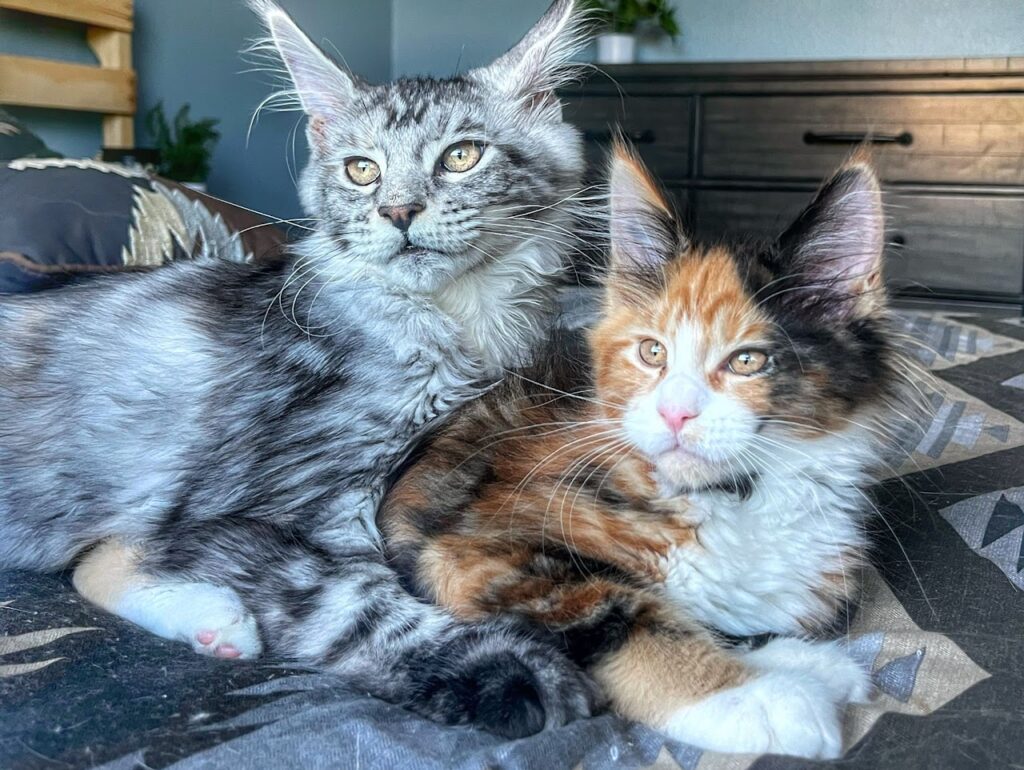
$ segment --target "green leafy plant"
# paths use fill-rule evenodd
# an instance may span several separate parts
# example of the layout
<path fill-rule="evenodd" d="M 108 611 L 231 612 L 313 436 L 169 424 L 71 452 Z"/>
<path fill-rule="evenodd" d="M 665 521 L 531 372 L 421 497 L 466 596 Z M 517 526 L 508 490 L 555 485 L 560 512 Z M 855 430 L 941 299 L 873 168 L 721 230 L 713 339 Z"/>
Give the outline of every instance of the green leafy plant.
<path fill-rule="evenodd" d="M 169 124 L 164 112 L 163 103 L 159 102 L 146 116 L 147 128 L 160 154 L 160 162 L 157 169 L 160 174 L 174 180 L 184 182 L 204 182 L 209 175 L 212 153 L 220 134 L 216 129 L 219 120 L 209 118 L 193 121 L 189 118 L 190 104 L 183 105 L 173 119 L 173 126 Z"/>
<path fill-rule="evenodd" d="M 644 24 L 653 24 L 674 41 L 681 31 L 675 15 L 675 9 L 668 0 L 584 0 L 583 6 L 594 11 L 603 24 L 612 32 L 626 34 L 633 34 Z"/>

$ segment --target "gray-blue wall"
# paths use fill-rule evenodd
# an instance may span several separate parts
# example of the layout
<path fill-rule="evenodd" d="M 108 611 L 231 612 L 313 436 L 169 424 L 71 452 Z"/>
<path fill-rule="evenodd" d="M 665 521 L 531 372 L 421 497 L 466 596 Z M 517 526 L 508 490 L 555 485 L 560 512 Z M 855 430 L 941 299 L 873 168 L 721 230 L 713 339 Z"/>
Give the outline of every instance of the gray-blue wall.
<path fill-rule="evenodd" d="M 875 58 L 929 58 L 1024 55 L 1024 0 L 775 0 L 674 0 L 683 34 L 676 45 L 666 42 L 643 43 L 639 49 L 641 61 L 765 60 Z M 424 72 L 439 74 L 451 72 L 462 53 L 463 67 L 479 64 L 506 49 L 548 5 L 547 0 L 393 0 L 393 74 Z"/>
<path fill-rule="evenodd" d="M 513 45 L 546 10 L 552 0 L 392 0 L 392 75 L 426 74 L 443 76 L 484 64 Z"/>
<path fill-rule="evenodd" d="M 144 146 L 148 139 L 143 125 L 145 112 L 161 99 L 170 114 L 186 101 L 192 105 L 192 116 L 219 117 L 222 137 L 215 151 L 209 185 L 210 193 L 255 209 L 283 217 L 301 216 L 291 172 L 305 162 L 305 144 L 301 129 L 292 141 L 299 115 L 264 113 L 245 141 L 251 113 L 270 90 L 266 74 L 243 71 L 250 67 L 238 55 L 248 39 L 259 33 L 255 18 L 239 0 L 136 0 L 134 60 L 139 80 L 138 144 Z M 333 2 L 318 0 L 285 0 L 284 4 L 315 40 L 337 48 L 355 71 L 373 81 L 386 80 L 390 70 L 391 6 L 387 0 L 348 0 Z M 0 51 L 94 62 L 84 42 L 84 36 L 76 26 L 0 10 Z M 13 110 L 57 150 L 67 155 L 92 156 L 101 144 L 99 116 L 49 110 Z"/>
<path fill-rule="evenodd" d="M 238 53 L 247 40 L 259 33 L 253 14 L 238 0 L 137 0 L 136 63 L 139 79 L 139 116 L 161 99 L 169 109 L 189 101 L 193 115 L 219 117 L 222 136 L 214 156 L 209 188 L 213 194 L 258 210 L 286 217 L 301 216 L 293 177 L 306 161 L 305 141 L 298 113 L 263 113 L 246 141 L 250 118 L 257 105 L 270 91 L 266 74 L 250 72 Z M 283 0 L 298 24 L 329 51 L 335 46 L 354 70 L 372 80 L 386 80 L 390 69 L 391 8 L 387 0 L 350 0 L 327 2 L 320 0 Z"/>
<path fill-rule="evenodd" d="M 62 59 L 78 63 L 95 64 L 95 58 L 86 46 L 83 28 L 79 25 L 57 21 L 40 21 L 40 17 L 0 10 L 0 53 Z M 100 120 L 95 116 L 87 113 L 4 107 L 20 118 L 55 149 L 68 156 L 92 156 L 101 144 Z"/>
<path fill-rule="evenodd" d="M 815 0 L 674 0 L 683 33 L 676 46 L 668 42 L 640 47 L 642 60 L 753 60 L 995 57 L 1024 54 L 1024 0 Z"/>

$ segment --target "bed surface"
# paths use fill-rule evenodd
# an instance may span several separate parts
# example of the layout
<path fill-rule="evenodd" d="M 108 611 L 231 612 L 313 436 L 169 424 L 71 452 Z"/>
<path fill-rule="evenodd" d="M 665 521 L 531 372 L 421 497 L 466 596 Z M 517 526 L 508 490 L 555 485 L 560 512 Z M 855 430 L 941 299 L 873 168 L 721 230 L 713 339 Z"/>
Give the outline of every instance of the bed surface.
<path fill-rule="evenodd" d="M 0 572 L 0 764 L 4 768 L 416 768 L 780 768 L 803 767 L 815 764 L 778 757 L 731 757 L 701 753 L 640 726 L 605 715 L 512 743 L 469 730 L 440 727 L 346 687 L 334 678 L 267 662 L 234 663 L 199 658 L 181 645 L 151 637 L 126 622 L 90 608 L 72 591 L 67 577 Z M 872 704 L 852 709 L 847 718 L 847 768 L 1006 767 L 1019 762 L 1024 738 L 1024 371 L 1024 328 L 1019 317 L 902 311 L 897 321 L 919 344 L 916 355 L 936 374 L 939 388 L 930 394 L 936 416 L 900 475 L 879 485 L 875 495 L 888 523 L 876 522 L 874 551 L 861 608 L 852 620 L 849 642 L 855 654 L 873 667 L 878 693 Z M 585 321 L 589 303 L 576 296 L 567 315 L 569 326 Z"/>

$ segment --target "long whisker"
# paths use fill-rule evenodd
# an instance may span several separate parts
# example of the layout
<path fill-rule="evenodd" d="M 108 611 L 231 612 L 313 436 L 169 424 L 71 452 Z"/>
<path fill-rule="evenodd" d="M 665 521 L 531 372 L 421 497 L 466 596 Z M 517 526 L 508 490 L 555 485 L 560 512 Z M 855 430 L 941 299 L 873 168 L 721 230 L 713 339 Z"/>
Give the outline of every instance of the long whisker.
<path fill-rule="evenodd" d="M 535 380 L 531 379 L 519 372 L 506 369 L 505 374 L 509 376 L 515 377 L 531 384 L 551 391 L 566 397 L 576 399 L 597 405 L 615 409 L 624 409 L 625 405 L 582 396 L 578 394 L 565 391 Z"/>

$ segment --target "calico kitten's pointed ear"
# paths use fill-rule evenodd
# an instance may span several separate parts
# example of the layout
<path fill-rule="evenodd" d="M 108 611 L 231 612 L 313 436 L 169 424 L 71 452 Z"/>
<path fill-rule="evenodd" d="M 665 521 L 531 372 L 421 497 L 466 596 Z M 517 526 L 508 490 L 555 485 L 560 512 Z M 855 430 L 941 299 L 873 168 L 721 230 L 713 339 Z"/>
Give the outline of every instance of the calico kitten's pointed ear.
<path fill-rule="evenodd" d="M 630 273 L 647 272 L 660 267 L 689 246 L 680 229 L 672 207 L 661 188 L 633 150 L 621 141 L 617 141 L 612 151 L 610 165 L 610 260 L 613 271 Z"/>
<path fill-rule="evenodd" d="M 528 104 L 550 105 L 556 102 L 550 98 L 556 89 L 571 81 L 577 74 L 577 67 L 571 63 L 572 57 L 590 41 L 593 17 L 580 10 L 581 0 L 555 0 L 544 15 L 519 43 L 490 65 L 473 71 L 470 75 L 515 99 L 526 99 Z"/>
<path fill-rule="evenodd" d="M 353 97 L 359 81 L 332 61 L 295 23 L 287 13 L 270 0 L 248 0 L 250 7 L 261 19 L 268 33 L 267 39 L 258 42 L 252 47 L 255 52 L 271 49 L 283 63 L 302 108 L 312 119 L 323 121 L 342 112 Z"/>
<path fill-rule="evenodd" d="M 823 301 L 839 303 L 838 310 L 846 312 L 864 304 L 860 300 L 867 299 L 873 302 L 881 298 L 881 274 L 884 245 L 884 219 L 879 182 L 868 157 L 860 154 L 844 165 L 823 186 L 814 200 L 780 238 L 780 252 L 789 269 L 808 296 L 829 297 Z"/>

